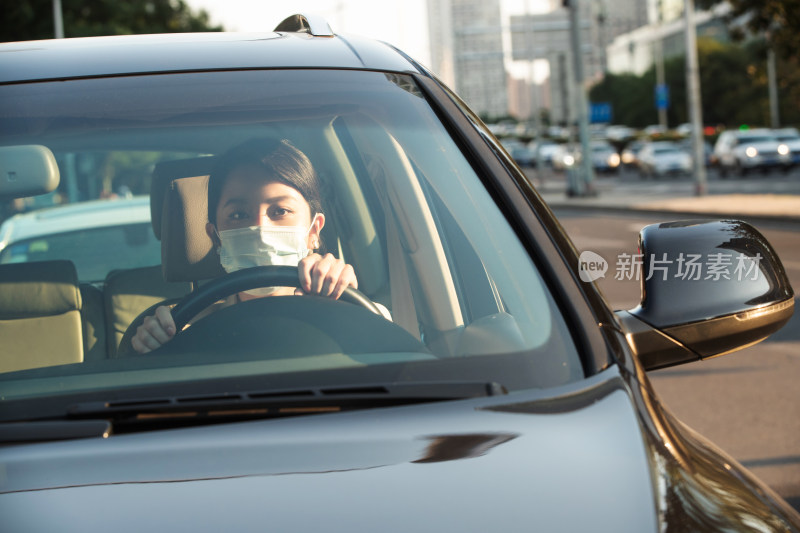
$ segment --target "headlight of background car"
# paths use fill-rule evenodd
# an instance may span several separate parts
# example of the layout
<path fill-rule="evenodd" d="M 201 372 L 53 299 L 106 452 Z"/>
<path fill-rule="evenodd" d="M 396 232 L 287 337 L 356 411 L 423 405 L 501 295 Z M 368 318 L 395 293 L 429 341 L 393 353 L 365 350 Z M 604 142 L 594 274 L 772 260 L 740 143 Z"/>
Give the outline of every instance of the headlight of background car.
<path fill-rule="evenodd" d="M 620 157 L 617 153 L 613 153 L 609 155 L 608 159 L 608 163 L 610 167 L 615 167 L 619 166 L 620 162 Z"/>
<path fill-rule="evenodd" d="M 788 155 L 790 151 L 788 145 L 784 144 L 780 144 L 777 149 L 778 154 L 783 155 Z"/>
<path fill-rule="evenodd" d="M 745 153 L 748 157 L 753 158 L 757 156 L 758 154 L 758 150 L 754 147 L 751 146 L 746 148 Z"/>

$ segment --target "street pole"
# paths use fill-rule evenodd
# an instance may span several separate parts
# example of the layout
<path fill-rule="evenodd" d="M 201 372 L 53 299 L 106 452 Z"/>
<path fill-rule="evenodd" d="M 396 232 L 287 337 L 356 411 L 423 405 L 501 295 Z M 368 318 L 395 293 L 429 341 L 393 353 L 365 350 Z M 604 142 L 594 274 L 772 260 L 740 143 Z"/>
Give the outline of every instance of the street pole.
<path fill-rule="evenodd" d="M 570 0 L 568 7 L 570 20 L 570 32 L 574 65 L 575 91 L 576 108 L 578 117 L 579 133 L 581 148 L 581 169 L 579 180 L 583 182 L 583 186 L 577 194 L 593 196 L 597 193 L 594 187 L 594 171 L 591 160 L 591 155 L 589 147 L 588 116 L 588 110 L 586 90 L 584 84 L 582 45 L 579 22 L 579 0 Z"/>
<path fill-rule="evenodd" d="M 535 81 L 535 74 L 534 61 L 532 58 L 529 63 L 529 78 L 530 100 L 531 115 L 528 120 L 533 119 L 534 131 L 534 141 L 536 148 L 535 154 L 536 174 L 542 183 L 544 180 L 544 165 L 541 150 L 541 143 L 542 139 L 541 130 L 541 120 L 538 91 L 538 87 Z"/>
<path fill-rule="evenodd" d="M 663 43 L 660 30 L 659 31 L 659 36 L 654 43 L 655 52 L 656 82 L 658 87 L 662 88 L 666 87 L 664 60 Z M 663 105 L 658 105 L 657 108 L 659 125 L 666 131 L 668 127 L 667 108 Z"/>
<path fill-rule="evenodd" d="M 55 32 L 54 33 L 56 39 L 64 39 L 64 33 L 63 20 L 61 0 L 53 0 L 52 4 L 53 8 L 53 12 Z"/>
<path fill-rule="evenodd" d="M 771 128 L 780 128 L 780 120 L 778 100 L 776 73 L 776 59 L 774 49 L 771 42 L 768 43 L 767 58 L 767 65 L 769 92 Z"/>
<path fill-rule="evenodd" d="M 700 196 L 707 194 L 707 180 L 705 162 L 705 156 L 700 86 L 695 24 L 694 15 L 694 0 L 684 0 L 685 35 L 686 47 L 686 68 L 687 88 L 692 136 L 693 158 L 693 166 L 695 178 L 695 195 Z"/>

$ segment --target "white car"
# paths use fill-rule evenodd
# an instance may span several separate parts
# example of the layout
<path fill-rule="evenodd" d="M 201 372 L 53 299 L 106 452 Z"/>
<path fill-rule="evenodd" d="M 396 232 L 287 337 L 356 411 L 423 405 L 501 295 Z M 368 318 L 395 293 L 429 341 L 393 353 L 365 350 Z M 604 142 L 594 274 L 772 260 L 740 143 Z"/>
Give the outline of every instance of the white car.
<path fill-rule="evenodd" d="M 579 157 L 579 150 L 572 145 L 564 143 L 566 144 L 559 144 L 557 148 L 552 151 L 551 158 L 551 164 L 553 169 L 559 171 L 566 171 L 574 166 Z"/>
<path fill-rule="evenodd" d="M 618 171 L 621 161 L 620 155 L 612 145 L 606 141 L 593 141 L 590 143 L 591 161 L 595 171 L 602 173 L 613 173 Z"/>
<path fill-rule="evenodd" d="M 537 157 L 541 158 L 543 165 L 551 167 L 553 166 L 553 155 L 559 152 L 561 144 L 550 141 L 544 141 L 536 145 L 535 143 L 531 143 L 531 147 L 537 155 Z"/>
<path fill-rule="evenodd" d="M 749 130 L 732 130 L 723 132 L 719 137 L 714 147 L 714 159 L 720 170 L 721 176 L 725 177 L 731 172 L 735 171 L 741 176 L 752 170 L 762 170 L 766 171 L 777 168 L 785 170 L 789 168 L 792 162 L 791 152 L 788 145 L 780 141 L 773 131 L 761 128 Z"/>
<path fill-rule="evenodd" d="M 797 128 L 789 127 L 791 128 L 782 128 L 774 130 L 773 132 L 780 142 L 784 144 L 789 148 L 792 166 L 800 164 L 800 133 Z"/>
<path fill-rule="evenodd" d="M 640 173 L 642 177 L 658 177 L 670 175 L 685 175 L 690 173 L 692 169 L 692 162 L 691 155 L 679 145 L 675 143 L 667 141 L 647 143 L 638 153 L 638 164 Z"/>
<path fill-rule="evenodd" d="M 149 197 L 135 197 L 130 199 L 96 200 L 37 210 L 12 216 L 0 225 L 0 264 L 67 259 L 74 261 L 80 282 L 101 282 L 111 270 L 161 264 L 160 242 L 153 236 Z"/>
<path fill-rule="evenodd" d="M 636 130 L 627 126 L 621 125 L 610 125 L 606 130 L 606 135 L 609 140 L 618 142 L 627 140 L 633 138 L 636 134 Z"/>

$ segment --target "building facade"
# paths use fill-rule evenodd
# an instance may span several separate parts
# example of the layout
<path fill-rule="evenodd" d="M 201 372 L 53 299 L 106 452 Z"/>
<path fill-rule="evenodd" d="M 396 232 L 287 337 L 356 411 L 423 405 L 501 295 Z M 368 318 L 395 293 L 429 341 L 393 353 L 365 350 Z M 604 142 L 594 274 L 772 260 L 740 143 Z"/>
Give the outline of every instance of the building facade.
<path fill-rule="evenodd" d="M 577 121 L 574 64 L 570 34 L 570 12 L 562 6 L 561 2 L 551 2 L 551 12 L 544 14 L 511 16 L 510 21 L 512 59 L 524 61 L 546 58 L 550 67 L 549 94 L 546 99 L 551 103 L 550 112 L 551 120 L 558 124 L 572 124 Z M 608 67 L 607 47 L 618 36 L 648 23 L 648 4 L 639 0 L 572 0 L 579 9 L 579 21 L 582 49 L 581 53 L 584 81 L 587 86 L 601 79 Z"/>
<path fill-rule="evenodd" d="M 460 96 L 471 108 L 484 117 L 500 117 L 509 114 L 509 104 L 503 45 L 500 0 L 428 0 L 428 20 L 432 70 Z"/>

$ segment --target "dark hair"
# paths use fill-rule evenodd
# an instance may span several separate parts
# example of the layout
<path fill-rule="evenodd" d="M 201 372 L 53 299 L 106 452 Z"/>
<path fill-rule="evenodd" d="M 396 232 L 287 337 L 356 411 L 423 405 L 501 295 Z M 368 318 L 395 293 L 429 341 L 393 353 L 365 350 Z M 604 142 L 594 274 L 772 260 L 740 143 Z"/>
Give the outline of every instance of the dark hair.
<path fill-rule="evenodd" d="M 237 167 L 251 165 L 264 168 L 274 180 L 296 189 L 309 204 L 312 217 L 316 213 L 323 213 L 319 179 L 308 157 L 287 140 L 277 140 L 269 138 L 260 138 L 251 140 L 230 149 L 220 157 L 210 175 L 208 185 L 208 221 L 216 225 L 216 212 L 224 185 L 230 172 Z"/>

